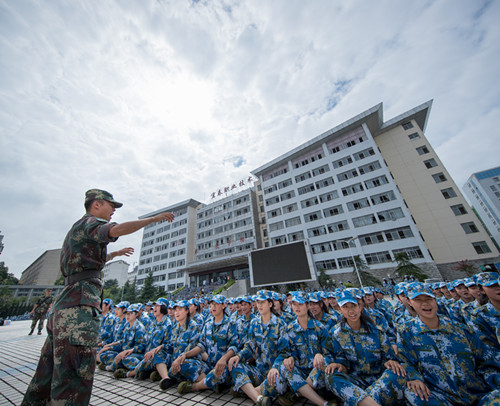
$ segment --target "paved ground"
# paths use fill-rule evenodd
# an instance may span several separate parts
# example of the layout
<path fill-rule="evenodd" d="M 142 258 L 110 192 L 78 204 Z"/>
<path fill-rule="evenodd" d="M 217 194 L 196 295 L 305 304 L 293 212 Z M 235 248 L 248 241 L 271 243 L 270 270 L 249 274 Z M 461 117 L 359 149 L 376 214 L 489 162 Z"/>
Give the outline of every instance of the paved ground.
<path fill-rule="evenodd" d="M 145 405 L 152 405 L 160 402 L 164 405 L 180 405 L 184 406 L 203 405 L 223 406 L 240 405 L 245 406 L 254 405 L 249 399 L 234 398 L 228 393 L 218 395 L 209 391 L 181 396 L 177 394 L 175 387 L 165 391 L 160 390 L 157 383 L 127 379 L 115 380 L 109 372 L 104 372 L 96 369 L 93 391 L 90 404 L 95 406 L 100 405 L 118 405 L 122 406 Z M 46 337 L 45 330 L 41 336 L 36 335 L 28 336 L 31 321 L 15 321 L 11 325 L 0 327 L 0 405 L 20 405 L 25 391 L 36 368 L 41 349 Z M 301 399 L 296 405 L 310 405 Z"/>

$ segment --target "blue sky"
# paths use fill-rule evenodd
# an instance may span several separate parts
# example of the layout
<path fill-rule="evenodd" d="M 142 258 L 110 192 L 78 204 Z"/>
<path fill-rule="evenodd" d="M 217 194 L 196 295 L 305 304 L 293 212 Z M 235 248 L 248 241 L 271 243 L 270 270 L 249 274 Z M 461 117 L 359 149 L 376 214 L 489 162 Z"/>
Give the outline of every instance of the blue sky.
<path fill-rule="evenodd" d="M 382 101 L 386 121 L 426 101 L 434 99 L 426 135 L 460 188 L 471 173 L 499 165 L 498 121 L 499 113 L 500 1 L 449 0 L 445 1 L 300 1 L 286 0 L 258 1 L 111 0 L 59 1 L 0 0 L 0 226 L 6 245 L 0 259 L 17 276 L 47 249 L 59 248 L 70 225 L 83 214 L 84 191 L 96 187 L 111 191 L 125 205 L 113 217 L 119 223 L 189 198 L 209 203 L 211 192 L 248 177 L 250 171 Z M 110 249 L 133 246 L 138 253 L 142 233 L 122 238 Z"/>

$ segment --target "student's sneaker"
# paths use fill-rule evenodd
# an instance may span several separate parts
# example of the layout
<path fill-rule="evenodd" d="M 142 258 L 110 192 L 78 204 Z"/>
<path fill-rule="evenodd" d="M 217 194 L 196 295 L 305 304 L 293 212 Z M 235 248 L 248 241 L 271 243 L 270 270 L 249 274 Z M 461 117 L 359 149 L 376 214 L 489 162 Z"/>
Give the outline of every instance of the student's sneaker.
<path fill-rule="evenodd" d="M 106 365 L 103 363 L 101 363 L 98 365 L 98 369 L 104 371 L 106 370 Z"/>
<path fill-rule="evenodd" d="M 118 368 L 120 369 L 115 370 L 113 374 L 114 378 L 119 379 L 128 377 L 127 376 L 127 370 L 122 368 Z"/>
<path fill-rule="evenodd" d="M 159 371 L 154 371 L 150 374 L 149 379 L 153 382 L 158 382 L 162 380 L 161 375 L 157 372 Z"/>
<path fill-rule="evenodd" d="M 294 392 L 289 390 L 282 395 L 281 394 L 278 398 L 278 403 L 282 406 L 293 406 L 298 399 Z"/>
<path fill-rule="evenodd" d="M 184 381 L 180 383 L 177 389 L 178 393 L 182 395 L 192 392 L 193 382 L 188 381 Z"/>
<path fill-rule="evenodd" d="M 160 388 L 160 389 L 165 390 L 171 387 L 176 385 L 177 381 L 175 379 L 169 378 L 164 378 L 162 379 L 161 380 L 159 384 Z"/>
<path fill-rule="evenodd" d="M 261 396 L 258 397 L 256 404 L 256 406 L 272 406 L 272 399 L 266 396 L 261 395 Z"/>

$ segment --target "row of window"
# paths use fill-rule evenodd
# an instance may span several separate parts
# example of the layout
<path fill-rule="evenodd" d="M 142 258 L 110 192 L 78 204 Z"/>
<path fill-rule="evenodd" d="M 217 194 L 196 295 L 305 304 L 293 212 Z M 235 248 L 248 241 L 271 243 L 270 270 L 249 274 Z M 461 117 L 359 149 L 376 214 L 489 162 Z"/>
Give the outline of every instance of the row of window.
<path fill-rule="evenodd" d="M 237 198 L 231 201 L 228 201 L 207 209 L 198 211 L 197 216 L 198 220 L 205 218 L 210 217 L 218 213 L 226 211 L 233 207 L 235 207 L 250 201 L 250 195 L 245 195 Z M 237 208 L 239 209 L 233 212 L 234 216 L 242 215 L 241 208 Z M 247 210 L 249 209 L 247 206 Z"/>
<path fill-rule="evenodd" d="M 244 252 L 249 251 L 255 249 L 255 245 L 254 242 L 240 245 L 231 246 L 227 248 L 209 251 L 209 252 L 202 253 L 195 255 L 195 260 L 198 261 L 206 260 L 212 258 L 220 256 L 229 255 L 235 253 Z"/>

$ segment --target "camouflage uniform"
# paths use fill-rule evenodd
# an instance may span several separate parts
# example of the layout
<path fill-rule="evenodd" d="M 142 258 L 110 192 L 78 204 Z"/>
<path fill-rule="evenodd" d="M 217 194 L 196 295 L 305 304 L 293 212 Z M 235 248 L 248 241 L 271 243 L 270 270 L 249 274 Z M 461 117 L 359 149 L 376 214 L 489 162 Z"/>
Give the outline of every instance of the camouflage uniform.
<path fill-rule="evenodd" d="M 35 405 L 46 404 L 50 400 L 54 403 L 59 402 L 68 405 L 87 405 L 90 399 L 96 362 L 96 348 L 98 344 L 99 320 L 102 290 L 101 270 L 105 264 L 107 255 L 106 250 L 107 244 L 118 240 L 109 236 L 109 231 L 115 224 L 86 213 L 82 218 L 75 223 L 64 240 L 61 255 L 61 270 L 68 283 L 56 299 L 50 313 L 47 326 L 48 336 L 41 351 L 41 356 L 34 376 L 24 397 L 22 405 Z"/>
<path fill-rule="evenodd" d="M 372 324 L 361 327 L 359 331 L 354 330 L 343 320 L 333 329 L 331 339 L 327 341 L 326 350 L 328 354 L 324 359 L 329 361 L 344 365 L 347 369 L 347 373 L 336 372 L 325 376 L 326 385 L 331 391 L 344 400 L 345 405 L 354 406 L 366 397 L 371 396 L 377 403 L 385 405 L 397 404 L 404 396 L 405 379 L 386 369 L 384 362 L 396 359 L 386 334 L 378 327 Z"/>
<path fill-rule="evenodd" d="M 425 383 L 431 392 L 428 402 L 420 400 L 412 391 L 405 389 L 405 397 L 411 405 L 482 405 L 500 405 L 500 353 L 485 345 L 462 324 L 453 323 L 449 318 L 439 317 L 439 328 L 431 331 L 417 316 L 411 321 L 405 324 L 399 332 L 398 341 L 398 354 L 405 363 L 408 381 L 419 380 Z"/>
<path fill-rule="evenodd" d="M 102 319 L 100 328 L 99 333 L 99 340 L 103 345 L 107 344 L 111 344 L 113 342 L 115 326 L 119 320 L 110 310 Z"/>
<path fill-rule="evenodd" d="M 166 341 L 170 339 L 172 324 L 168 316 L 164 314 L 162 318 L 159 322 L 154 318 L 150 325 L 148 330 L 147 330 L 145 339 L 147 344 L 146 351 L 144 352 L 148 352 L 161 345 Z M 135 368 L 136 373 L 144 371 L 150 371 L 154 370 L 154 357 L 147 359 L 142 359 L 138 365 Z"/>
<path fill-rule="evenodd" d="M 489 302 L 474 311 L 471 317 L 469 325 L 472 326 L 479 336 L 480 339 L 486 344 L 496 348 L 496 351 L 500 351 L 500 344 L 497 339 L 496 328 L 500 323 L 500 312 Z"/>
<path fill-rule="evenodd" d="M 37 306 L 33 313 L 33 320 L 31 326 L 31 330 L 30 334 L 33 332 L 38 322 L 38 330 L 39 334 L 41 334 L 46 316 L 51 304 L 52 304 L 54 298 L 51 296 L 44 296 L 39 298 L 36 304 Z"/>

